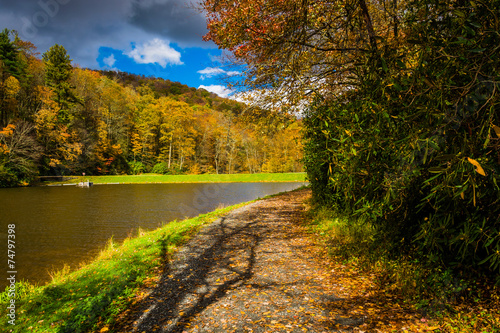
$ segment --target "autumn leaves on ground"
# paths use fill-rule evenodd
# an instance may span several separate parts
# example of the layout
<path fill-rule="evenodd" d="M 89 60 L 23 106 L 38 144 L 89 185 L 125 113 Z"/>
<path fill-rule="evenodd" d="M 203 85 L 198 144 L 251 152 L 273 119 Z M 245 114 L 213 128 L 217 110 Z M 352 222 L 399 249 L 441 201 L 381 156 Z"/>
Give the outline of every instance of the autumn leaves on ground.
<path fill-rule="evenodd" d="M 362 273 L 352 265 L 344 265 L 329 258 L 324 248 L 314 241 L 304 223 L 304 207 L 310 195 L 310 190 L 304 189 L 256 202 L 238 209 L 202 230 L 183 248 L 166 262 L 163 272 L 137 295 L 131 308 L 122 314 L 114 326 L 106 326 L 100 331 L 129 332 L 319 332 L 344 331 L 403 331 L 422 332 L 435 330 L 439 328 L 434 322 L 377 287 L 375 276 Z"/>

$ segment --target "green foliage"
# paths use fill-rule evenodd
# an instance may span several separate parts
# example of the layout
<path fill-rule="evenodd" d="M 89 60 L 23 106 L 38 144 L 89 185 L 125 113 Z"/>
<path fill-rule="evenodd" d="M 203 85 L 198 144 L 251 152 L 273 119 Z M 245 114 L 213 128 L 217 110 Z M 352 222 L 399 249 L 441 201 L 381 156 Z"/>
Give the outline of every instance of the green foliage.
<path fill-rule="evenodd" d="M 167 174 L 169 171 L 167 163 L 163 162 L 161 162 L 154 165 L 151 171 L 152 173 L 163 174 Z"/>
<path fill-rule="evenodd" d="M 13 116 L 15 112 L 15 108 L 11 104 L 11 97 L 9 91 L 8 79 L 14 78 L 19 79 L 23 73 L 24 68 L 19 55 L 19 50 L 14 41 L 11 41 L 11 36 L 17 37 L 15 32 L 11 30 L 5 29 L 0 33 L 0 128 L 6 127 Z"/>
<path fill-rule="evenodd" d="M 58 114 L 58 118 L 60 122 L 66 124 L 71 120 L 69 110 L 72 104 L 78 100 L 72 91 L 73 88 L 69 82 L 72 72 L 71 60 L 65 48 L 60 45 L 56 44 L 43 54 L 43 60 L 46 67 L 45 76 L 46 84 L 54 90 L 55 94 L 55 100 L 60 110 Z"/>
<path fill-rule="evenodd" d="M 500 1 L 458 3 L 451 1 L 411 1 L 400 25 L 406 35 L 395 43 L 381 39 L 378 58 L 369 53 L 356 70 L 356 85 L 342 92 L 335 100 L 319 101 L 310 108 L 305 118 L 305 164 L 316 200 L 350 216 L 360 216 L 372 222 L 377 232 L 376 238 L 383 242 L 389 240 L 395 253 L 416 246 L 426 256 L 453 268 L 479 269 L 494 275 L 500 282 L 500 189 L 498 185 L 500 181 L 500 60 L 498 56 Z"/>
<path fill-rule="evenodd" d="M 128 164 L 130 172 L 130 174 L 134 175 L 138 175 L 144 172 L 145 171 L 145 167 L 143 163 L 139 161 L 129 161 Z"/>
<path fill-rule="evenodd" d="M 7 166 L 4 164 L 0 163 L 0 187 L 14 187 L 19 185 L 19 182 L 16 173 Z"/>
<path fill-rule="evenodd" d="M 6 72 L 2 74 L 2 82 L 6 78 L 5 75 L 12 75 L 18 77 L 21 75 L 18 59 L 18 53 L 19 51 L 15 45 L 10 38 L 11 35 L 15 34 L 15 32 L 7 29 L 4 29 L 0 34 L 0 58 L 6 68 Z"/>

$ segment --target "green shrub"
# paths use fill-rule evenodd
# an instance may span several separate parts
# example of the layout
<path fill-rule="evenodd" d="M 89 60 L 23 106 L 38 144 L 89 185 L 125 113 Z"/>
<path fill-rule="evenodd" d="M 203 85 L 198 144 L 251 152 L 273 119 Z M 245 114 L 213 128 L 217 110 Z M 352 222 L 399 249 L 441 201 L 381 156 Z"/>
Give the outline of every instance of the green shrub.
<path fill-rule="evenodd" d="M 356 86 L 345 91 L 333 100 L 322 100 L 311 106 L 305 117 L 305 165 L 316 201 L 352 217 L 364 217 L 376 228 L 376 239 L 392 243 L 392 252 L 397 253 L 416 247 L 426 257 L 458 269 L 479 269 L 492 274 L 500 281 L 500 122 L 500 59 L 495 51 L 500 42 L 499 23 L 494 13 L 500 12 L 500 1 L 468 3 L 459 6 L 451 2 L 432 2 L 433 11 L 426 11 L 429 1 L 413 1 L 404 17 L 405 39 L 396 45 L 386 44 L 387 48 L 380 50 L 379 59 L 367 58 L 358 65 Z"/>
<path fill-rule="evenodd" d="M 151 171 L 152 173 L 163 174 L 167 174 L 169 171 L 167 164 L 165 162 L 161 162 L 154 165 Z"/>
<path fill-rule="evenodd" d="M 0 164 L 0 187 L 13 187 L 18 185 L 18 179 L 16 174 L 6 166 L 2 164 Z"/>
<path fill-rule="evenodd" d="M 145 171 L 145 167 L 143 163 L 139 161 L 130 161 L 128 162 L 129 170 L 130 170 L 129 174 L 137 175 L 142 173 Z"/>

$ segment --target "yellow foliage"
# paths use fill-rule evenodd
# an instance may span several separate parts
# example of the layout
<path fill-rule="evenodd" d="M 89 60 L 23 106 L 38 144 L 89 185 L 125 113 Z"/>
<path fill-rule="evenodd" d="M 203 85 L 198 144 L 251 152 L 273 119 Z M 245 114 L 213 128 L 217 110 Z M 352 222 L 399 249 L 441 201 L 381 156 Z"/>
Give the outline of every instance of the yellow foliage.
<path fill-rule="evenodd" d="M 21 88 L 19 81 L 15 78 L 15 77 L 11 76 L 10 77 L 6 79 L 4 84 L 6 89 L 6 94 L 8 98 L 13 98 L 18 92 Z"/>
<path fill-rule="evenodd" d="M 201 169 L 199 164 L 197 163 L 193 164 L 189 169 L 189 174 L 198 175 L 196 174 L 201 174 Z"/>
<path fill-rule="evenodd" d="M 61 164 L 61 161 L 57 159 L 51 159 L 49 165 L 52 167 L 56 167 L 57 165 Z"/>
<path fill-rule="evenodd" d="M 8 137 L 12 136 L 13 132 L 15 128 L 15 125 L 13 124 L 9 124 L 7 127 L 3 128 L 3 129 L 0 133 L 1 136 Z"/>

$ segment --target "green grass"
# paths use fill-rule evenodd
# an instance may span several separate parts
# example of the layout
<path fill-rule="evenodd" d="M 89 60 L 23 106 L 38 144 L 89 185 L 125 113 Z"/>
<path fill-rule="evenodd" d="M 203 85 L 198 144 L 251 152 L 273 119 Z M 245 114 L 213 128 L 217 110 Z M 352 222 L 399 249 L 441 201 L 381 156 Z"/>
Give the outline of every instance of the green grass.
<path fill-rule="evenodd" d="M 44 184 L 73 184 L 88 180 L 96 184 L 103 184 L 118 183 L 122 184 L 143 183 L 209 183 L 232 182 L 305 182 L 306 173 L 258 173 L 256 174 L 218 174 L 180 175 L 167 175 L 153 174 L 131 175 L 96 176 L 76 176 L 71 180 L 60 182 L 48 182 Z"/>
<path fill-rule="evenodd" d="M 16 326 L 8 325 L 7 308 L 10 300 L 6 292 L 0 294 L 0 327 L 15 332 L 86 332 L 99 329 L 113 323 L 119 313 L 129 306 L 135 294 L 144 283 L 158 275 L 166 257 L 187 240 L 203 225 L 212 222 L 230 211 L 248 203 L 242 203 L 182 221 L 171 222 L 156 230 L 148 232 L 139 231 L 138 237 L 126 239 L 121 245 L 110 240 L 107 246 L 94 261 L 73 272 L 66 270 L 54 273 L 52 282 L 44 286 L 35 286 L 22 282 L 16 284 Z"/>

